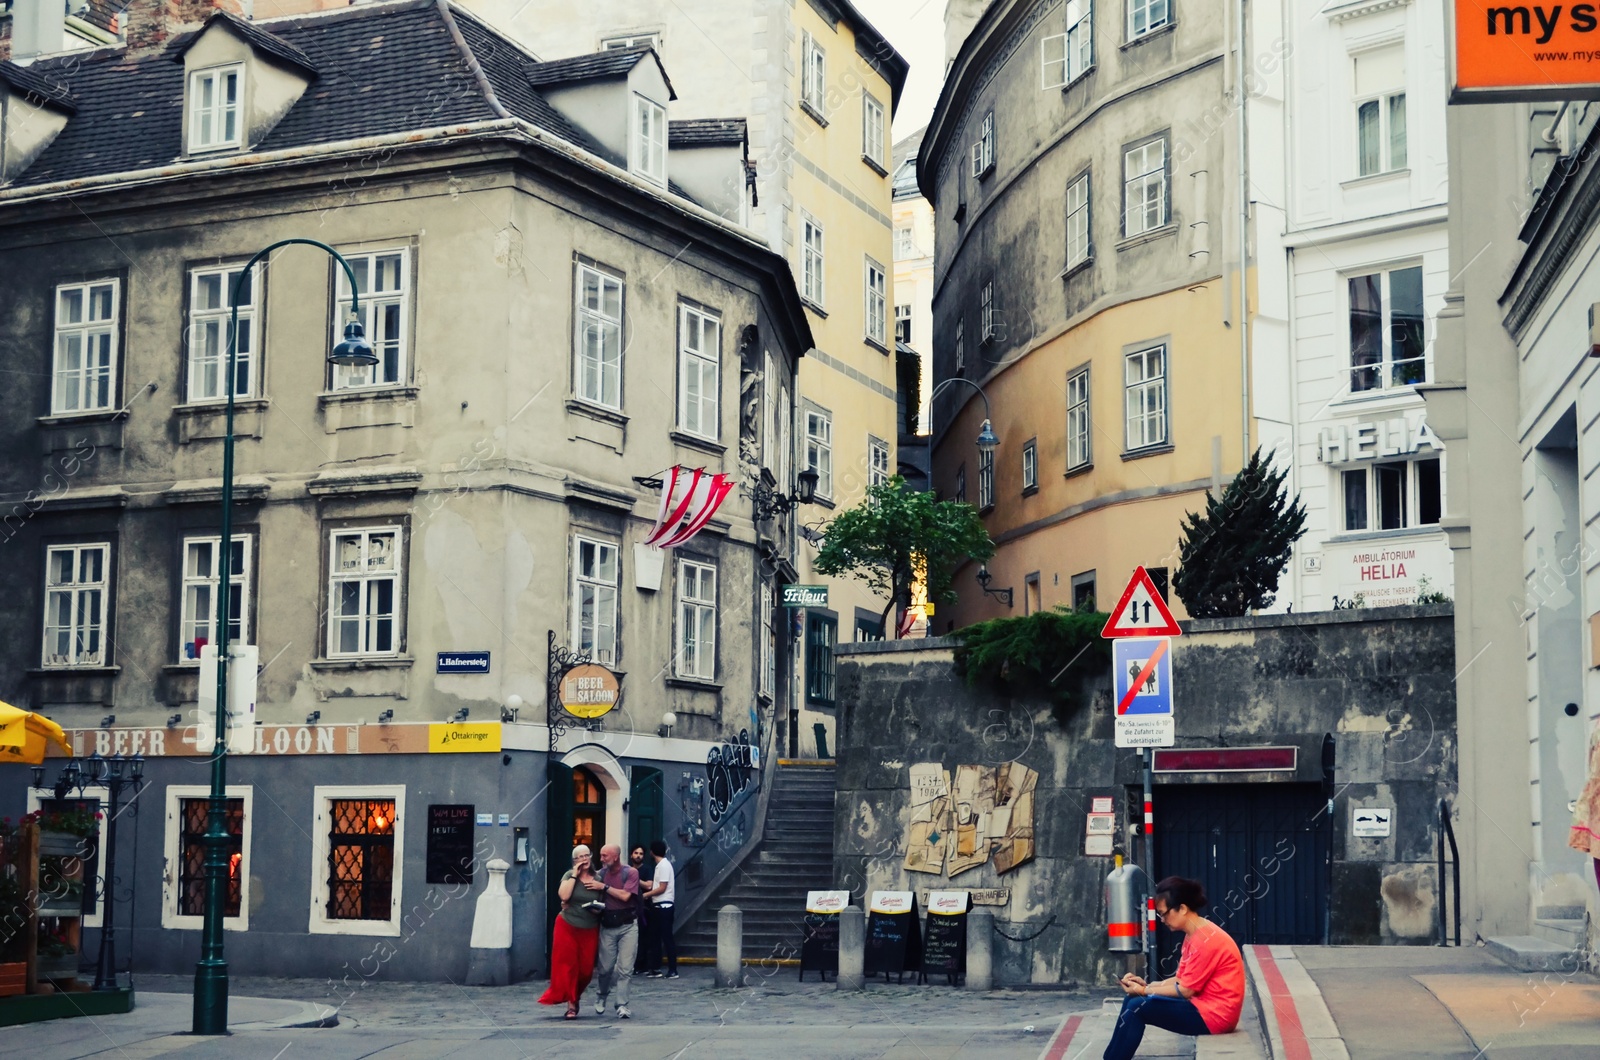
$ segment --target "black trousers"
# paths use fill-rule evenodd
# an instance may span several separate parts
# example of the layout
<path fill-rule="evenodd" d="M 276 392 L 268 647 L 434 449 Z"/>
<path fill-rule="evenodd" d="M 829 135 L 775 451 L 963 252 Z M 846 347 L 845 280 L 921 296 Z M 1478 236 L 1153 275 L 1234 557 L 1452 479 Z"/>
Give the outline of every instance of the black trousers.
<path fill-rule="evenodd" d="M 639 929 L 639 945 L 633 971 L 639 973 L 654 969 L 659 964 L 659 954 L 656 946 L 653 919 L 654 909 L 646 902 L 641 908 L 638 915 Z"/>
<path fill-rule="evenodd" d="M 670 975 L 677 973 L 677 951 L 674 932 L 675 908 L 670 905 L 665 906 L 655 905 L 650 910 L 652 933 L 654 937 L 653 955 L 665 955 L 666 973 Z"/>

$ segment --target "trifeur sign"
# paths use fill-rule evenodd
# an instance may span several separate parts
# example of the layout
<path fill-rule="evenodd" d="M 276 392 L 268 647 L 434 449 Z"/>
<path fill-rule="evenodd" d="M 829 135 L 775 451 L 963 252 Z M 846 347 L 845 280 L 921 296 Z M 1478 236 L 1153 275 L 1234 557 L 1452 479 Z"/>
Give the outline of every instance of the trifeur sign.
<path fill-rule="evenodd" d="M 1450 102 L 1459 103 L 1600 99 L 1600 3 L 1508 3 L 1503 0 L 1452 0 L 1453 57 Z"/>
<path fill-rule="evenodd" d="M 828 604 L 828 585 L 806 585 L 790 584 L 783 587 L 782 605 L 787 608 L 826 608 Z"/>

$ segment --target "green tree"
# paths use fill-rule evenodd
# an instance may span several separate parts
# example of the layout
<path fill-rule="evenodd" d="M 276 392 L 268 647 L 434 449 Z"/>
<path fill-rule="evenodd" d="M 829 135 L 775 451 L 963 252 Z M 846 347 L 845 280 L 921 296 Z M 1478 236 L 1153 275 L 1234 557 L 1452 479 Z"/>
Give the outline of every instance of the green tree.
<path fill-rule="evenodd" d="M 1187 513 L 1179 548 L 1181 566 L 1173 580 L 1173 588 L 1193 617 L 1238 617 L 1271 605 L 1294 542 L 1303 535 L 1306 510 L 1297 497 L 1291 502 L 1283 485 L 1288 471 L 1275 471 L 1258 449 L 1219 497 L 1208 496 L 1205 514 Z"/>
<path fill-rule="evenodd" d="M 888 618 L 897 603 L 909 603 L 911 586 L 921 577 L 928 600 L 947 605 L 957 598 L 951 584 L 953 570 L 959 562 L 970 559 L 982 562 L 993 556 L 995 548 L 973 506 L 962 503 L 936 500 L 932 493 L 907 490 L 903 478 L 898 476 L 868 489 L 866 499 L 832 519 L 823 530 L 824 542 L 812 567 L 827 576 L 853 576 L 890 600 L 880 616 L 886 636 L 891 629 Z"/>

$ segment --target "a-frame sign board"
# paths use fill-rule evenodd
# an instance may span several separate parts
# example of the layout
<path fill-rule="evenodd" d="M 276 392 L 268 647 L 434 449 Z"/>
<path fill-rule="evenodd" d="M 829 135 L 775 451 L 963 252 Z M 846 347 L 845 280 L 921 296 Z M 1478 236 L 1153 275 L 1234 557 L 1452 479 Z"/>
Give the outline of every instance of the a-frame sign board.
<path fill-rule="evenodd" d="M 1117 605 L 1112 611 L 1101 634 L 1102 638 L 1136 637 L 1179 637 L 1182 632 L 1145 568 L 1139 565 L 1135 570 Z"/>

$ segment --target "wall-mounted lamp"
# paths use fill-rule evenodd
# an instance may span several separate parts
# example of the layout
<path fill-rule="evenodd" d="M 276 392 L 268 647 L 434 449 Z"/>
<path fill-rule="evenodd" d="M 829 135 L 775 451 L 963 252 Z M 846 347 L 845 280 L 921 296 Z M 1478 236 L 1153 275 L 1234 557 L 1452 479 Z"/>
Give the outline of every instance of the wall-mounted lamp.
<path fill-rule="evenodd" d="M 461 707 L 450 720 L 452 723 L 460 723 L 465 721 L 469 715 L 469 707 Z"/>
<path fill-rule="evenodd" d="M 170 715 L 166 723 L 168 728 L 175 728 L 182 722 L 182 713 L 175 713 Z"/>
<path fill-rule="evenodd" d="M 781 513 L 788 513 L 800 505 L 814 503 L 820 478 L 818 472 L 808 468 L 797 475 L 793 494 L 787 496 L 758 481 L 751 491 L 754 519 L 764 520 Z"/>
<path fill-rule="evenodd" d="M 663 737 L 668 737 L 677 720 L 675 713 L 671 711 L 667 711 L 663 713 L 659 730 L 659 735 Z"/>
<path fill-rule="evenodd" d="M 392 721 L 394 716 L 394 709 L 386 709 L 381 711 L 378 717 L 378 723 L 384 724 Z"/>
<path fill-rule="evenodd" d="M 116 716 L 112 713 L 103 717 L 101 721 L 101 728 L 107 728 L 114 724 Z"/>
<path fill-rule="evenodd" d="M 526 703 L 520 695 L 512 694 L 507 697 L 501 709 L 501 723 L 516 723 L 520 709 Z"/>
<path fill-rule="evenodd" d="M 1002 602 L 1009 608 L 1013 606 L 1013 589 L 1009 587 L 1001 589 L 990 589 L 992 578 L 985 565 L 980 567 L 976 575 L 976 579 L 984 593 Z"/>

